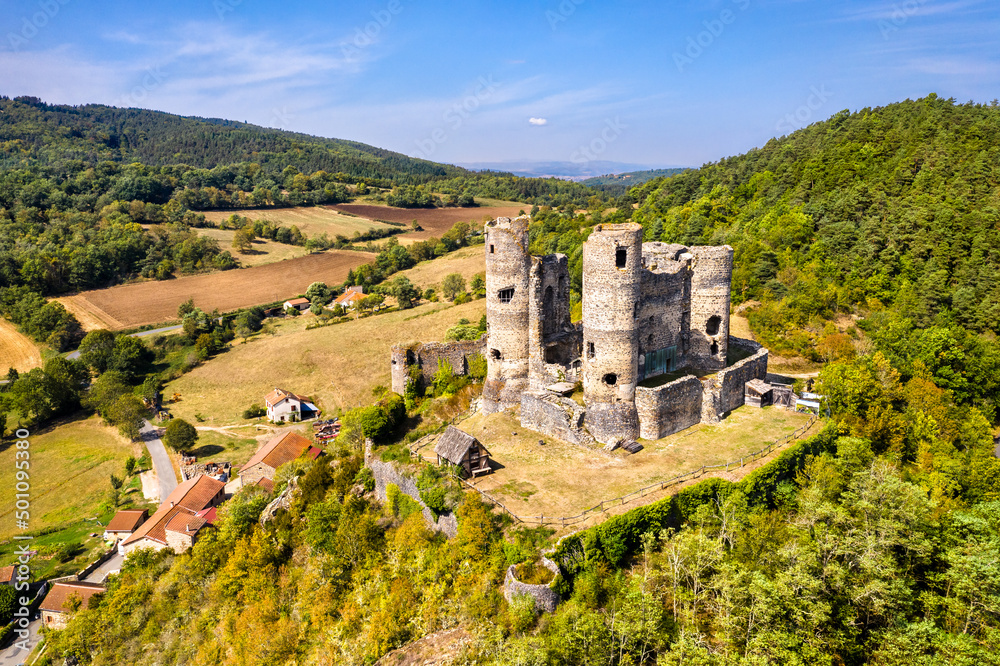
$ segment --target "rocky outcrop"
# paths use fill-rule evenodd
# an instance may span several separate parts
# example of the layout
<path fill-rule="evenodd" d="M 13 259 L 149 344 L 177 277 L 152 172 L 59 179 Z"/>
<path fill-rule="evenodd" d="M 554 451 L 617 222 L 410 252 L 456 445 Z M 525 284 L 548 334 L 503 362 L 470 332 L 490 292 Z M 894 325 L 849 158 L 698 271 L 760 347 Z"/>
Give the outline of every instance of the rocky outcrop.
<path fill-rule="evenodd" d="M 267 505 L 262 512 L 260 518 L 260 523 L 262 527 L 268 522 L 276 517 L 279 512 L 290 510 L 293 494 L 297 491 L 298 485 L 298 477 L 296 476 L 290 479 L 288 483 L 278 496 Z"/>

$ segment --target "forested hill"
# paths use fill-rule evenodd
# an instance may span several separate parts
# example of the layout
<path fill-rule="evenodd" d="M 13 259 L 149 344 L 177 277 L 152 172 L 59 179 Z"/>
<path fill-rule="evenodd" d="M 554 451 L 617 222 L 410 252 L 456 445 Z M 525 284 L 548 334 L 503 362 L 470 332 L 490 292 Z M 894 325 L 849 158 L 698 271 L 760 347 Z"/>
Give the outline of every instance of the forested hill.
<path fill-rule="evenodd" d="M 624 194 L 629 188 L 638 186 L 657 178 L 669 177 L 687 171 L 687 168 L 670 168 L 666 169 L 655 169 L 603 175 L 579 181 L 583 184 L 616 196 Z"/>
<path fill-rule="evenodd" d="M 375 179 L 399 183 L 417 183 L 436 178 L 460 176 L 469 172 L 461 168 L 412 158 L 402 154 L 351 141 L 323 138 L 226 120 L 185 117 L 151 110 L 114 108 L 101 105 L 68 106 L 45 104 L 36 98 L 0 99 L 0 162 L 6 167 L 34 164 L 53 166 L 77 159 L 91 166 L 103 160 L 122 163 L 137 162 L 152 166 L 183 164 L 201 168 L 245 162 L 257 162 L 265 172 L 279 173 L 289 165 L 307 173 L 322 171 L 345 174 L 355 179 Z"/>
<path fill-rule="evenodd" d="M 750 320 L 770 344 L 804 349 L 815 343 L 823 321 L 845 312 L 874 313 L 886 309 L 910 320 L 914 326 L 958 326 L 974 332 L 1000 331 L 1000 113 L 996 100 L 990 105 L 962 104 L 934 96 L 851 113 L 846 111 L 745 154 L 634 188 L 627 197 L 640 205 L 631 217 L 646 227 L 646 237 L 684 243 L 729 244 L 735 248 L 734 302 L 761 300 L 764 304 Z"/>

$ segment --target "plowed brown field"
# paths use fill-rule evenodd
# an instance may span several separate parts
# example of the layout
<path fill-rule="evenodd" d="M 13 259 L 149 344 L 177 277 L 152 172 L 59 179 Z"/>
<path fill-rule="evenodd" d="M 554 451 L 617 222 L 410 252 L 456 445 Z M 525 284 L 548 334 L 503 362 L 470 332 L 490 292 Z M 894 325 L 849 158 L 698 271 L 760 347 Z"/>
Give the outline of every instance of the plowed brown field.
<path fill-rule="evenodd" d="M 28 338 L 19 332 L 13 324 L 5 320 L 0 319 L 0 372 L 5 376 L 9 368 L 13 367 L 19 372 L 25 372 L 41 365 L 41 357 L 38 347 Z"/>
<path fill-rule="evenodd" d="M 349 270 L 371 261 L 373 257 L 370 253 L 346 251 L 329 251 L 255 267 L 178 278 L 173 280 L 144 282 L 85 292 L 61 300 L 73 311 L 86 311 L 91 324 L 118 322 L 117 328 L 126 328 L 175 320 L 178 306 L 189 298 L 193 298 L 195 305 L 207 312 L 217 308 L 223 311 L 286 299 L 301 293 L 313 282 L 321 281 L 331 285 L 343 282 Z"/>

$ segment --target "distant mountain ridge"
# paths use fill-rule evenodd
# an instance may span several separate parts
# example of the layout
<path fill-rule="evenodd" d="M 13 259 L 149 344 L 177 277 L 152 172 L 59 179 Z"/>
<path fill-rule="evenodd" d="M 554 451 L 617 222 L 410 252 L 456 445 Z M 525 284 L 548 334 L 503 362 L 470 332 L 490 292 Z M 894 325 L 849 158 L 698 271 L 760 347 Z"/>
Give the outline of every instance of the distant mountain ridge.
<path fill-rule="evenodd" d="M 471 170 L 501 172 L 525 177 L 558 178 L 580 181 L 610 174 L 619 174 L 654 169 L 649 165 L 636 164 L 607 161 L 590 161 L 583 163 L 568 161 L 539 161 L 522 160 L 518 161 L 456 163 L 459 167 Z"/>

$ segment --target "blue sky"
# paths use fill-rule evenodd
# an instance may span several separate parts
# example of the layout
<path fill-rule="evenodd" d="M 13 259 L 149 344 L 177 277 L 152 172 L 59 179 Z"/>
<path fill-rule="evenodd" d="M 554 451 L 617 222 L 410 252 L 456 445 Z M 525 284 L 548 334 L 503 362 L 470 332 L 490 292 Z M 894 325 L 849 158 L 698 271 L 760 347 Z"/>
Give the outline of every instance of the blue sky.
<path fill-rule="evenodd" d="M 1000 4 L 993 0 L 764 0 L 644 1 L 556 0 L 537 2 L 434 2 L 407 0 L 364 2 L 264 2 L 260 0 L 181 0 L 143 3 L 72 0 L 5 0 L 0 26 L 0 94 L 37 96 L 54 103 L 101 103 L 224 118 L 362 142 L 442 162 L 607 160 L 656 166 L 697 165 L 741 152 L 846 108 L 854 110 L 929 94 L 987 103 L 1000 95 Z"/>

